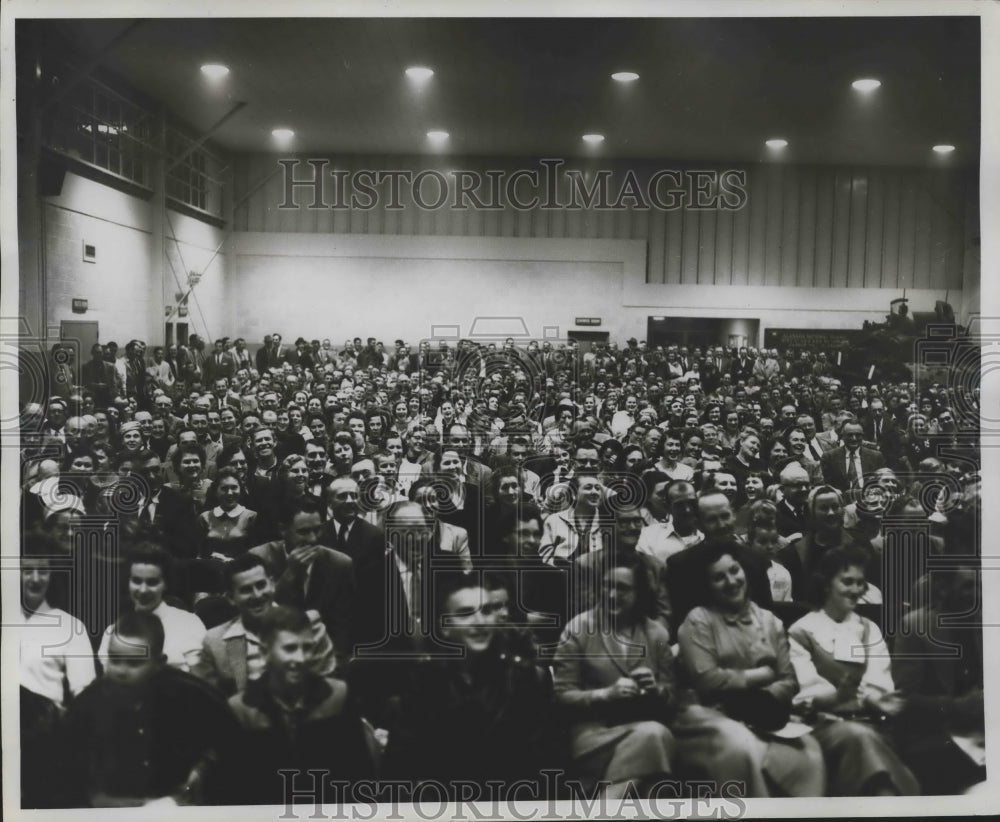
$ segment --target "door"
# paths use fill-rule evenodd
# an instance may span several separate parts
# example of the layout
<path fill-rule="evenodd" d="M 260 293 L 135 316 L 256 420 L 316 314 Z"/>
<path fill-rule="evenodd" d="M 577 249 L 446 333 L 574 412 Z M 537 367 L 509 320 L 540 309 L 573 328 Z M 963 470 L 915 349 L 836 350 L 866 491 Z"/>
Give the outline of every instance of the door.
<path fill-rule="evenodd" d="M 99 322 L 75 321 L 62 321 L 60 327 L 60 342 L 65 346 L 70 346 L 74 353 L 73 357 L 74 383 L 80 385 L 80 365 L 90 360 L 90 352 L 93 345 L 99 342 Z"/>
<path fill-rule="evenodd" d="M 593 332 L 567 331 L 567 338 L 576 342 L 580 355 L 589 353 L 592 349 L 594 343 L 607 343 L 609 339 L 609 332 Z"/>

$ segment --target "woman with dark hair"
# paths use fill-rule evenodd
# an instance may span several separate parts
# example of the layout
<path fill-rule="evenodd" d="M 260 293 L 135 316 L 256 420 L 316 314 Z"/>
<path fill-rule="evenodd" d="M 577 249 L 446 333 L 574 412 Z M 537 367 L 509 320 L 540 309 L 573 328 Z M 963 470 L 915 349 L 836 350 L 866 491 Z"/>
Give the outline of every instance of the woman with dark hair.
<path fill-rule="evenodd" d="M 357 448 L 352 434 L 346 431 L 339 431 L 333 435 L 330 449 L 331 463 L 335 476 L 340 477 L 350 475 L 351 468 L 356 460 Z"/>
<path fill-rule="evenodd" d="M 777 616 L 755 604 L 749 597 L 746 573 L 738 558 L 737 544 L 721 541 L 710 545 L 698 556 L 692 584 L 697 586 L 704 604 L 690 611 L 679 630 L 680 662 L 700 701 L 697 715 L 703 727 L 715 729 L 714 744 L 688 753 L 692 763 L 708 771 L 718 781 L 733 777 L 728 768 L 742 767 L 747 797 L 823 795 L 825 773 L 818 743 L 807 733 L 791 738 L 791 734 L 776 738 L 773 733 L 787 726 L 792 700 L 798 688 L 784 629 Z"/>
<path fill-rule="evenodd" d="M 646 570 L 637 556 L 628 561 L 619 557 L 601 576 L 601 593 L 594 608 L 575 616 L 565 627 L 553 661 L 556 701 L 573 724 L 570 730 L 571 755 L 577 770 L 588 779 L 605 784 L 605 797 L 616 799 L 636 790 L 640 797 L 653 781 L 672 774 L 676 740 L 667 725 L 674 715 L 676 692 L 669 635 L 665 627 L 653 619 L 656 603 Z"/>
<path fill-rule="evenodd" d="M 768 474 L 773 477 L 778 477 L 790 458 L 790 453 L 787 445 L 781 438 L 776 438 L 771 442 L 767 448 L 766 462 Z"/>
<path fill-rule="evenodd" d="M 616 439 L 612 438 L 606 440 L 599 445 L 598 454 L 599 463 L 598 470 L 601 475 L 606 475 L 616 471 L 624 450 L 621 442 Z"/>
<path fill-rule="evenodd" d="M 200 511 L 204 509 L 206 502 L 208 490 L 212 485 L 212 481 L 204 476 L 206 464 L 206 449 L 197 443 L 184 443 L 175 450 L 171 460 L 174 473 L 178 479 L 176 483 L 172 483 L 171 487 L 193 501 L 196 510 Z"/>
<path fill-rule="evenodd" d="M 213 557 L 221 561 L 228 561 L 244 553 L 255 544 L 257 513 L 245 507 L 240 500 L 244 494 L 243 482 L 238 471 L 230 465 L 219 469 L 213 488 L 214 495 L 217 501 L 216 505 L 200 514 L 198 520 L 202 543 L 197 555 L 203 558 Z"/>
<path fill-rule="evenodd" d="M 148 612 L 159 618 L 163 625 L 165 638 L 163 650 L 167 664 L 188 671 L 195 666 L 200 658 L 202 641 L 206 633 L 206 627 L 197 616 L 189 611 L 167 604 L 165 598 L 168 588 L 173 563 L 170 553 L 155 543 L 141 543 L 126 557 L 124 565 L 127 581 L 128 602 L 123 611 Z M 106 629 L 98 651 L 98 657 L 103 667 L 107 666 L 109 644 L 115 627 L 113 623 Z"/>
<path fill-rule="evenodd" d="M 521 780 L 537 781 L 540 769 L 557 764 L 548 754 L 555 736 L 551 727 L 550 684 L 544 671 L 536 665 L 530 646 L 512 642 L 510 631 L 498 619 L 499 610 L 488 608 L 489 594 L 476 574 L 443 571 L 435 576 L 432 632 L 447 644 L 438 654 L 407 664 L 400 693 L 387 719 L 389 740 L 384 759 L 385 775 L 414 781 L 435 780 L 451 800 L 457 798 L 449 792 L 463 783 L 502 785 L 501 792 Z"/>
<path fill-rule="evenodd" d="M 613 470 L 618 473 L 626 473 L 634 475 L 638 475 L 642 473 L 644 467 L 649 465 L 654 455 L 647 455 L 642 447 L 635 445 L 631 445 L 623 448 L 615 465 Z"/>
<path fill-rule="evenodd" d="M 897 715 L 904 706 L 893 684 L 889 653 L 878 626 L 855 611 L 865 588 L 866 553 L 850 548 L 829 549 L 819 560 L 810 581 L 809 598 L 814 610 L 789 627 L 791 658 L 800 689 L 793 703 L 809 714 L 818 712 L 813 733 L 824 752 L 833 796 L 887 795 L 914 795 L 920 790 L 911 772 L 902 764 L 880 727 L 884 718 Z"/>
<path fill-rule="evenodd" d="M 317 410 L 308 412 L 305 419 L 304 426 L 311 434 L 311 441 L 320 444 L 325 448 L 328 446 L 328 432 L 326 420 L 321 411 Z"/>

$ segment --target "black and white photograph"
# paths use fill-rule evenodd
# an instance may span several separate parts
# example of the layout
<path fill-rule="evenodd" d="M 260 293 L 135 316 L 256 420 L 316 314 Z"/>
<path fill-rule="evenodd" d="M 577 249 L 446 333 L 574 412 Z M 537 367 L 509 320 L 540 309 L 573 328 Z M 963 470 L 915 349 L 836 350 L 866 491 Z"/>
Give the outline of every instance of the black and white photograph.
<path fill-rule="evenodd" d="M 978 2 L 437 3 L 9 2 L 0 8 L 0 125 L 3 803 L 8 819 L 71 818 L 86 808 L 114 809 L 110 818 L 555 820 L 967 815 L 997 811 L 997 570 L 987 536 L 1000 519 L 983 501 L 998 489 L 1000 299 L 996 279 L 1000 178 L 1000 7 Z"/>

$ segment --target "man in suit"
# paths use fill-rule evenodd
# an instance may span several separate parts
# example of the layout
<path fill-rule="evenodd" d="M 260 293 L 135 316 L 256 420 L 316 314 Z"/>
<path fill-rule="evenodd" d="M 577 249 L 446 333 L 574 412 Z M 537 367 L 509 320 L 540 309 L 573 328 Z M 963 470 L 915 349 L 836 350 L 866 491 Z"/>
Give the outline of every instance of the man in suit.
<path fill-rule="evenodd" d="M 102 408 L 109 407 L 114 398 L 123 394 L 123 387 L 119 382 L 118 374 L 113 365 L 105 361 L 103 348 L 99 343 L 95 343 L 91 350 L 91 360 L 81 366 L 81 385 L 93 394 L 95 407 Z"/>
<path fill-rule="evenodd" d="M 204 384 L 210 384 L 221 377 L 230 378 L 234 375 L 237 367 L 236 362 L 231 353 L 225 349 L 224 339 L 216 339 L 214 343 L 214 350 L 212 354 L 206 357 L 203 370 L 203 380 Z"/>
<path fill-rule="evenodd" d="M 140 482 L 141 494 L 136 507 L 136 516 L 125 522 L 126 532 L 150 532 L 161 537 L 165 546 L 175 558 L 191 559 L 199 543 L 197 513 L 194 503 L 191 498 L 164 484 L 164 475 L 161 460 L 153 451 L 144 450 L 135 454 L 132 460 L 132 472 Z"/>
<path fill-rule="evenodd" d="M 823 455 L 821 463 L 825 480 L 831 485 L 844 492 L 861 489 L 865 476 L 887 465 L 884 456 L 877 450 L 863 445 L 863 426 L 857 422 L 846 422 L 841 429 L 840 436 L 843 444 Z"/>
<path fill-rule="evenodd" d="M 351 631 L 355 599 L 354 565 L 350 557 L 343 553 L 318 544 L 324 525 L 323 511 L 310 500 L 291 504 L 281 515 L 282 538 L 255 547 L 250 551 L 265 562 L 276 581 L 276 601 L 303 609 L 318 611 L 332 639 L 338 661 L 346 662 L 351 653 Z"/>
<path fill-rule="evenodd" d="M 784 467 L 778 475 L 783 498 L 777 505 L 776 523 L 780 535 L 786 538 L 796 534 L 801 536 L 807 529 L 805 506 L 810 487 L 809 474 L 803 466 L 793 461 Z"/>
<path fill-rule="evenodd" d="M 257 634 L 262 616 L 275 606 L 275 583 L 261 558 L 249 552 L 226 564 L 223 571 L 226 584 L 226 598 L 237 611 L 237 615 L 208 631 L 203 641 L 201 658 L 191 672 L 228 697 L 245 688 L 248 682 L 258 679 L 264 670 L 264 662 L 260 639 Z M 336 666 L 333 645 L 318 612 L 309 610 L 308 615 L 312 626 L 313 646 L 308 661 L 309 669 L 318 674 L 325 676 L 333 672 Z"/>
<path fill-rule="evenodd" d="M 265 374 L 270 366 L 269 359 L 273 345 L 273 343 L 271 335 L 265 335 L 263 339 L 263 344 L 257 351 L 254 356 L 254 360 L 257 372 L 260 374 Z"/>
<path fill-rule="evenodd" d="M 869 404 L 868 412 L 862 422 L 863 431 L 865 440 L 876 444 L 883 454 L 889 467 L 898 470 L 902 467 L 901 463 L 903 450 L 902 439 L 898 428 L 893 419 L 885 414 L 885 406 L 881 399 L 875 398 Z"/>
<path fill-rule="evenodd" d="M 732 360 L 729 372 L 734 383 L 747 380 L 753 375 L 754 360 L 750 357 L 746 348 L 741 346 L 738 353 L 738 356 Z"/>
<path fill-rule="evenodd" d="M 809 451 L 807 434 L 800 427 L 792 426 L 786 434 L 790 455 L 804 467 L 809 475 L 810 483 L 815 486 L 823 483 L 823 476 L 822 467 L 819 460 L 815 459 Z"/>

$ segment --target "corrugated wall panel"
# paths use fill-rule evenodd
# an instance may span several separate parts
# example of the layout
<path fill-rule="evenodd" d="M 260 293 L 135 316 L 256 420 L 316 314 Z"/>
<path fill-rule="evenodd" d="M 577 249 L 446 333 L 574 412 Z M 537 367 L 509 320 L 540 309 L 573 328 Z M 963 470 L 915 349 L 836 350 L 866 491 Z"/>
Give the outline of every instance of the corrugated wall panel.
<path fill-rule="evenodd" d="M 452 165 L 482 174 L 478 196 L 487 203 L 499 199 L 485 171 L 499 168 L 507 175 L 520 168 L 539 171 L 538 203 L 527 209 L 482 210 L 453 207 L 454 188 L 443 207 L 431 210 L 418 208 L 408 185 L 400 186 L 401 210 L 387 209 L 388 185 L 380 187 L 381 197 L 371 209 L 311 209 L 313 189 L 300 186 L 293 191 L 298 208 L 279 209 L 286 195 L 284 173 L 275 173 L 277 158 L 254 154 L 235 159 L 234 192 L 237 200 L 252 191 L 233 216 L 235 230 L 350 234 L 644 239 L 648 244 L 648 282 L 672 284 L 744 284 L 812 287 L 961 288 L 964 257 L 966 179 L 962 171 L 897 168 L 855 168 L 756 164 L 747 166 L 747 200 L 741 210 L 639 207 L 625 197 L 626 207 L 614 210 L 592 207 L 543 209 L 545 172 L 535 161 L 475 159 L 453 160 Z M 324 169 L 324 202 L 349 201 L 353 190 L 337 192 L 332 170 L 410 168 L 415 175 L 428 167 L 447 173 L 431 159 L 363 156 L 331 159 Z M 632 169 L 643 187 L 654 172 L 672 168 L 668 161 L 626 163 L 609 161 L 608 200 L 616 201 L 626 169 Z M 656 188 L 661 197 L 678 196 L 685 168 Z M 559 203 L 569 203 L 573 189 L 563 175 L 557 185 Z M 425 200 L 434 200 L 439 189 L 435 180 L 428 177 L 421 190 Z M 295 170 L 295 180 L 311 180 L 314 168 L 302 161 Z M 531 197 L 530 183 L 523 180 L 517 191 L 522 200 Z M 504 178 L 499 191 L 500 202 L 507 202 Z"/>

